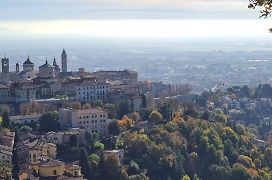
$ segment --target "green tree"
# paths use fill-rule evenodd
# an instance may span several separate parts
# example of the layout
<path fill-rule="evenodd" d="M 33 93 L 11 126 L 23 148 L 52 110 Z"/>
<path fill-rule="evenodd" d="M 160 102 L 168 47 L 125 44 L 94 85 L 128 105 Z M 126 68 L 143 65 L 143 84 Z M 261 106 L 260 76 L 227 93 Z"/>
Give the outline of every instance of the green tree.
<path fill-rule="evenodd" d="M 142 107 L 145 108 L 147 107 L 147 104 L 146 95 L 143 94 L 141 95 L 142 99 Z"/>
<path fill-rule="evenodd" d="M 94 104 L 94 107 L 98 107 L 103 108 L 104 104 L 103 105 L 103 101 L 99 100 L 96 100 Z"/>
<path fill-rule="evenodd" d="M 240 164 L 235 164 L 231 171 L 232 176 L 231 179 L 236 180 L 245 180 L 252 179 L 252 178 L 250 174 L 244 166 Z"/>
<path fill-rule="evenodd" d="M 15 135 L 13 148 L 12 155 L 12 165 L 13 163 L 12 172 L 12 176 L 14 180 L 19 180 L 18 173 L 19 175 L 19 164 L 17 154 L 18 153 L 17 150 L 17 144 L 19 140 L 18 134 L 18 130 L 16 128 L 15 133 Z"/>
<path fill-rule="evenodd" d="M 32 132 L 32 128 L 28 126 L 23 126 L 18 130 L 21 132 Z"/>
<path fill-rule="evenodd" d="M 106 104 L 105 103 L 104 108 L 108 113 L 108 118 L 111 119 L 115 119 L 117 116 L 117 111 L 116 113 L 117 109 L 117 106 L 113 104 Z"/>
<path fill-rule="evenodd" d="M 183 176 L 181 180 L 190 180 L 190 177 L 188 175 L 184 175 L 186 176 Z"/>
<path fill-rule="evenodd" d="M 254 8 L 259 7 L 263 8 L 262 9 L 260 12 L 261 14 L 260 18 L 266 18 L 271 14 L 272 8 L 271 10 L 272 5 L 272 1 L 270 0 L 250 0 L 250 5 L 249 3 L 248 8 L 256 9 Z"/>
<path fill-rule="evenodd" d="M 166 120 L 167 122 L 171 120 L 172 116 L 171 118 L 172 114 L 172 111 L 170 105 L 165 103 L 163 106 L 161 106 L 159 111 L 161 114 L 163 118 L 163 120 Z"/>
<path fill-rule="evenodd" d="M 85 104 L 82 106 L 82 109 L 91 109 L 92 108 L 91 104 L 87 104 L 89 103 Z"/>
<path fill-rule="evenodd" d="M 95 154 L 91 154 L 88 158 L 88 161 L 92 168 L 93 167 L 98 167 L 99 161 L 100 161 L 100 157 L 99 156 Z"/>
<path fill-rule="evenodd" d="M 121 165 L 118 159 L 113 155 L 109 155 L 105 160 L 104 165 L 104 169 L 105 177 L 106 179 L 117 180 L 124 180 L 128 178 L 128 176 L 126 172 L 122 166 Z"/>
<path fill-rule="evenodd" d="M 127 100 L 123 100 L 118 104 L 117 109 L 117 118 L 120 119 L 125 115 L 128 115 L 130 112 L 130 108 L 129 104 Z"/>
<path fill-rule="evenodd" d="M 82 103 L 76 102 L 72 104 L 71 107 L 72 108 L 76 110 L 80 110 L 81 108 L 81 104 Z"/>
<path fill-rule="evenodd" d="M 79 154 L 79 165 L 81 166 L 82 170 L 82 174 L 83 174 L 85 178 L 90 179 L 92 177 L 90 165 L 88 161 L 88 156 L 87 152 L 85 148 L 81 148 Z"/>
<path fill-rule="evenodd" d="M 48 112 L 44 114 L 40 117 L 39 126 L 39 131 L 42 132 L 58 131 L 60 130 L 60 126 L 59 117 L 57 112 Z"/>
<path fill-rule="evenodd" d="M 9 113 L 6 111 L 4 111 L 2 115 L 2 126 L 5 128 L 10 128 L 10 120 Z"/>
<path fill-rule="evenodd" d="M 156 123 L 154 124 L 159 124 L 163 123 L 162 115 L 157 111 L 153 111 L 150 115 L 148 119 L 150 121 Z"/>
<path fill-rule="evenodd" d="M 121 130 L 119 124 L 117 120 L 114 120 L 110 121 L 110 122 L 108 126 L 109 133 L 114 136 L 115 136 L 119 135 Z"/>
<path fill-rule="evenodd" d="M 78 147 L 79 145 L 78 139 L 76 135 L 73 135 L 69 137 L 69 141 L 70 147 Z"/>

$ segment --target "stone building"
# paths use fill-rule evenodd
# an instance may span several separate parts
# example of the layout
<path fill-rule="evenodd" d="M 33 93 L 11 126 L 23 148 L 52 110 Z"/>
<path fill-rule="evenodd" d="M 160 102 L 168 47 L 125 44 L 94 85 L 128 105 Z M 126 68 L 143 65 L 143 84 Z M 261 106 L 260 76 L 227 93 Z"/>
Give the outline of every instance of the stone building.
<path fill-rule="evenodd" d="M 0 102 L 7 102 L 11 101 L 10 96 L 10 87 L 6 85 L 0 83 Z"/>
<path fill-rule="evenodd" d="M 54 71 L 56 76 L 58 76 L 60 72 L 60 68 L 56 61 L 56 60 L 54 57 L 53 63 Z"/>
<path fill-rule="evenodd" d="M 29 56 L 27 59 L 23 64 L 23 71 L 25 72 L 29 71 L 33 71 L 34 69 L 34 63 L 30 60 Z"/>
<path fill-rule="evenodd" d="M 38 123 L 39 120 L 41 116 L 41 114 L 33 114 L 29 115 L 24 115 L 14 116 L 10 116 L 11 123 L 14 124 L 26 125 L 27 124 Z"/>
<path fill-rule="evenodd" d="M 124 83 L 129 84 L 133 84 L 137 83 L 138 79 L 138 73 L 134 71 L 130 70 L 124 70 L 122 71 L 99 71 L 92 73 L 92 74 L 98 78 L 98 81 L 122 81 Z"/>
<path fill-rule="evenodd" d="M 87 128 L 92 133 L 96 133 L 102 135 L 107 135 L 108 133 L 108 127 L 109 121 L 108 116 L 108 112 L 105 111 L 100 109 L 89 109 L 83 110 L 63 109 L 59 109 L 59 114 L 61 126 L 62 129 L 75 128 Z"/>
<path fill-rule="evenodd" d="M 35 85 L 34 85 L 32 80 L 26 80 L 28 81 L 23 81 L 16 83 L 12 84 L 11 89 L 12 93 L 14 96 L 14 101 L 17 102 L 26 102 L 34 100 L 36 100 L 36 90 L 37 90 Z"/>
<path fill-rule="evenodd" d="M 46 60 L 45 64 L 41 65 L 39 68 L 39 72 L 38 76 L 42 78 L 50 78 L 55 77 L 55 68 L 49 64 L 47 60 Z"/>

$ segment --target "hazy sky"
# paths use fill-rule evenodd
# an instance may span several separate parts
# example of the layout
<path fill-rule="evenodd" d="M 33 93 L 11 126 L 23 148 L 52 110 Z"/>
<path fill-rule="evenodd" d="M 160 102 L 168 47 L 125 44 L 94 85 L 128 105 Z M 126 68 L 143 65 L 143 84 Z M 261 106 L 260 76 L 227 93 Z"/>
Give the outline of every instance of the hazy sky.
<path fill-rule="evenodd" d="M 96 37 L 192 37 L 245 36 L 251 36 L 266 35 L 270 24 L 266 21 L 258 19 L 258 10 L 253 11 L 247 8 L 248 0 L 7 0 L 0 2 L 0 38 L 4 38 L 22 36 L 29 37 L 43 35 L 66 35 Z"/>

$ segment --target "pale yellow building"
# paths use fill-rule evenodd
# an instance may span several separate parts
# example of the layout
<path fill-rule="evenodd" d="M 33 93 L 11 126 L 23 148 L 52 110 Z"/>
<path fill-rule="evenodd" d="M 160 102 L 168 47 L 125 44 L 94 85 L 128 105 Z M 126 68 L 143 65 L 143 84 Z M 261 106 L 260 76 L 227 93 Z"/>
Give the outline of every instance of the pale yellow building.
<path fill-rule="evenodd" d="M 108 135 L 108 127 L 109 121 L 108 116 L 108 112 L 98 108 L 95 108 L 91 109 L 80 110 L 68 109 L 60 109 L 59 112 L 60 121 L 62 129 L 77 128 L 83 128 L 88 129 L 91 133 L 103 135 Z"/>
<path fill-rule="evenodd" d="M 73 164 L 66 164 L 63 162 L 49 158 L 50 159 L 43 160 L 38 163 L 39 164 L 31 165 L 28 173 L 21 176 L 20 180 L 35 179 L 35 180 L 44 179 L 56 179 L 75 180 L 84 180 L 84 176 L 81 172 L 81 168 L 79 165 Z"/>

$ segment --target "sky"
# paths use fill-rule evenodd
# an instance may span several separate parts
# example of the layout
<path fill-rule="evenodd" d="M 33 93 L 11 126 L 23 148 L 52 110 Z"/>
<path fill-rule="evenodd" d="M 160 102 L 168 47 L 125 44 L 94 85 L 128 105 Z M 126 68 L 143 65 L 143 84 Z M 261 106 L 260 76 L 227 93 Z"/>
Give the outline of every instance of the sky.
<path fill-rule="evenodd" d="M 210 37 L 263 36 L 268 35 L 268 29 L 270 26 L 270 21 L 266 21 L 258 18 L 258 10 L 251 10 L 247 8 L 248 4 L 248 0 L 146 0 L 8 0 L 0 2 L 0 39 L 16 38 L 21 37 L 29 38 L 33 37 L 46 36 L 95 37 L 126 37 L 138 38 L 142 37 L 147 38 L 192 38 Z"/>

